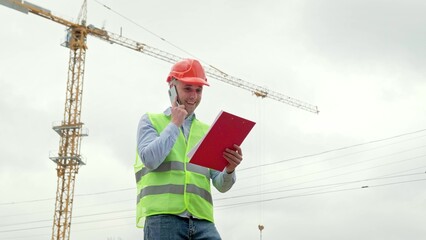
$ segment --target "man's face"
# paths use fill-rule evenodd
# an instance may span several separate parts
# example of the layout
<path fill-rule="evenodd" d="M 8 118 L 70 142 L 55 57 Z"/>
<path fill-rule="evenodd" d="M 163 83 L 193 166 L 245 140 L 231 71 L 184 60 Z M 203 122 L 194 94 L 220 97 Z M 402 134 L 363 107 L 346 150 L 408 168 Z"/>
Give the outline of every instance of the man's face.
<path fill-rule="evenodd" d="M 188 84 L 181 82 L 179 82 L 176 86 L 178 92 L 179 100 L 180 104 L 183 104 L 188 114 L 192 114 L 195 110 L 201 101 L 203 87 L 201 86 Z"/>

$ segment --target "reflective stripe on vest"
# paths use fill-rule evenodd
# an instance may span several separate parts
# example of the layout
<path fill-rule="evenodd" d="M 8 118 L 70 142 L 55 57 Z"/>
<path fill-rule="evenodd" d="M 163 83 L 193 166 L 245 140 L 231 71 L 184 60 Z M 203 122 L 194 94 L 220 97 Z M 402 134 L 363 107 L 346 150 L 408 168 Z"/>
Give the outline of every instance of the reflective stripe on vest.
<path fill-rule="evenodd" d="M 169 193 L 176 194 L 184 194 L 185 189 L 183 185 L 179 185 L 169 184 L 168 185 L 150 186 L 146 187 L 143 189 L 141 191 L 138 195 L 137 200 L 139 202 L 141 198 L 150 195 Z M 186 192 L 195 194 L 201 197 L 207 201 L 211 204 L 213 204 L 212 198 L 211 194 L 207 191 L 201 188 L 200 188 L 193 184 L 188 184 L 186 187 Z"/>
<path fill-rule="evenodd" d="M 135 173 L 136 178 L 136 182 L 139 182 L 143 176 L 144 176 L 150 172 L 164 172 L 174 170 L 184 171 L 185 165 L 184 167 L 184 163 L 176 161 L 173 161 L 169 162 L 165 162 L 163 163 L 156 169 L 151 170 L 145 167 Z M 210 173 L 209 169 L 191 163 L 187 163 L 186 167 L 188 171 L 204 175 L 207 179 L 210 179 Z"/>

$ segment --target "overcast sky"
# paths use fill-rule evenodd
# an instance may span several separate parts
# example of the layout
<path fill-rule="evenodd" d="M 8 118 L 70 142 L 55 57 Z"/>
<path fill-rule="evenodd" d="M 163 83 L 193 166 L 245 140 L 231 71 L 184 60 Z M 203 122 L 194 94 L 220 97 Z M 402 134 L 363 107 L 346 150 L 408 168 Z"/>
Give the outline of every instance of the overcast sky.
<path fill-rule="evenodd" d="M 320 113 L 314 114 L 268 98 L 260 99 L 248 91 L 210 78 L 211 86 L 204 89 L 203 100 L 196 112 L 198 118 L 208 123 L 212 122 L 221 109 L 258 122 L 242 146 L 245 159 L 237 171 L 237 182 L 227 194 L 214 192 L 216 225 L 224 240 L 260 239 L 258 224 L 264 225 L 262 239 L 324 239 L 388 239 L 424 240 L 426 216 L 426 67 L 426 2 L 421 0 L 385 1 L 381 0 L 249 1 L 238 0 L 196 1 L 136 1 L 88 0 L 88 23 L 182 57 L 195 57 L 243 80 L 318 106 Z M 47 239 L 51 236 L 57 180 L 55 165 L 48 157 L 59 150 L 59 137 L 51 128 L 54 123 L 63 120 L 69 49 L 60 46 L 66 35 L 64 26 L 35 15 L 27 15 L 0 5 L 0 159 L 0 239 Z M 90 134 L 83 139 L 81 151 L 88 163 L 80 169 L 76 180 L 71 239 L 86 240 L 123 240 L 142 239 L 142 230 L 135 228 L 135 202 L 136 194 L 133 170 L 136 142 L 136 128 L 141 115 L 146 112 L 162 112 L 169 104 L 166 81 L 170 64 L 135 51 L 88 36 L 82 119 Z M 51 10 L 53 14 L 75 22 L 83 1 L 34 0 L 30 2 Z M 114 12 L 107 10 L 99 2 L 109 6 Z"/>

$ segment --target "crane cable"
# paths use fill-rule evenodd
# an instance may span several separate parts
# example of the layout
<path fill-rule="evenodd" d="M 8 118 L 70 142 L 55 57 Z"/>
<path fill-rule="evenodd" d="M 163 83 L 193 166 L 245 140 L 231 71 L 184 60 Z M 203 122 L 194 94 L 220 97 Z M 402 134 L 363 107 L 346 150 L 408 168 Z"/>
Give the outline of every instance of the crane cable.
<path fill-rule="evenodd" d="M 115 14 L 126 20 L 140 28 L 151 34 L 156 37 L 162 41 L 179 50 L 191 56 L 200 60 L 199 58 L 194 56 L 194 55 L 180 47 L 175 44 L 174 44 L 163 37 L 157 34 L 145 27 L 141 25 L 135 21 L 129 18 L 115 10 L 101 2 L 97 0 L 94 0 L 95 2 L 104 7 Z"/>
<path fill-rule="evenodd" d="M 258 123 L 258 131 L 257 146 L 259 147 L 258 151 L 254 151 L 257 153 L 256 159 L 260 160 L 259 161 L 260 166 L 264 165 L 263 164 L 264 150 L 264 142 L 265 142 L 263 138 L 264 137 L 263 132 L 264 134 L 263 127 L 263 117 L 262 106 L 259 101 L 255 101 L 257 102 L 257 113 L 258 117 L 257 118 L 260 123 L 259 125 Z M 259 224 L 258 227 L 260 235 L 260 239 L 262 239 L 262 230 L 264 229 L 263 220 L 263 187 L 263 174 L 264 168 L 259 166 L 258 170 L 259 174 L 259 181 L 257 181 L 259 188 L 258 186 L 259 196 L 259 203 L 258 210 L 259 214 L 258 219 Z"/>

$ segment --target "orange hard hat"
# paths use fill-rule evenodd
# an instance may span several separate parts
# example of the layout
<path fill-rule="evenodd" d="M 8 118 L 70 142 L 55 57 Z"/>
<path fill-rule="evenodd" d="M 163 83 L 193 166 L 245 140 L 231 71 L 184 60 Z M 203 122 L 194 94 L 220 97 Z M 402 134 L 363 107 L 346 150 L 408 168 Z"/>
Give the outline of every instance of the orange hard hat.
<path fill-rule="evenodd" d="M 204 70 L 202 66 L 198 60 L 192 59 L 183 59 L 172 66 L 171 70 L 167 79 L 168 84 L 169 83 L 174 79 L 176 79 L 180 81 L 188 84 L 199 85 L 205 85 L 209 86 Z"/>

